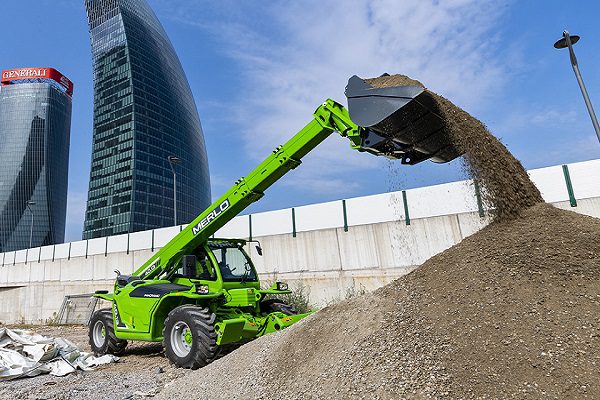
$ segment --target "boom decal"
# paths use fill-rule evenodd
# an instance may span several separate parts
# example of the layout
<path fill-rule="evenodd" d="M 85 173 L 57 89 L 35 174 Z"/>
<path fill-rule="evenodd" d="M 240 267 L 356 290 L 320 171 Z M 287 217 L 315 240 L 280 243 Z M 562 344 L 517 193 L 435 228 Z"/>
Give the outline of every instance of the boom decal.
<path fill-rule="evenodd" d="M 216 207 L 205 217 L 195 226 L 192 229 L 193 235 L 196 235 L 213 220 L 218 216 L 224 211 L 230 207 L 230 203 L 229 199 L 225 199 L 221 204 Z"/>
<path fill-rule="evenodd" d="M 149 275 L 158 267 L 160 262 L 160 258 L 158 258 L 148 266 L 147 269 L 140 274 L 140 279 L 144 279 Z"/>

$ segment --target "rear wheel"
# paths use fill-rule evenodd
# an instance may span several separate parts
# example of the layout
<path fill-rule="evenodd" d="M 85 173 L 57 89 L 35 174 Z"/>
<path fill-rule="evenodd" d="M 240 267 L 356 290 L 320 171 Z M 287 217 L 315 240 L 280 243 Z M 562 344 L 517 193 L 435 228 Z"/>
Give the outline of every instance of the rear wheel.
<path fill-rule="evenodd" d="M 88 337 L 89 335 L 89 343 L 94 353 L 98 355 L 110 354 L 119 355 L 123 353 L 127 345 L 127 341 L 119 339 L 115 336 L 114 327 L 111 309 L 103 309 L 97 311 L 93 314 L 89 324 Z"/>
<path fill-rule="evenodd" d="M 205 366 L 214 360 L 218 354 L 219 348 L 216 343 L 217 337 L 214 326 L 216 316 L 206 308 L 189 305 L 185 305 L 176 308 L 171 311 L 166 318 L 163 333 L 163 343 L 167 358 L 174 364 L 180 367 L 192 369 L 196 369 Z"/>
<path fill-rule="evenodd" d="M 261 302 L 261 310 L 266 313 L 277 312 L 281 312 L 287 315 L 294 315 L 298 314 L 294 306 L 287 304 L 283 301 L 279 299 L 269 299 Z"/>

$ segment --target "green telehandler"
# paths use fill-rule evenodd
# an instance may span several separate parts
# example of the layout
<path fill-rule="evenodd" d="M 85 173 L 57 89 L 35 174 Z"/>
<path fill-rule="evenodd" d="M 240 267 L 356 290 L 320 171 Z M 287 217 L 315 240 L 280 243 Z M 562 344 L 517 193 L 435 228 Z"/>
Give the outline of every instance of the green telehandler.
<path fill-rule="evenodd" d="M 216 239 L 211 236 L 248 206 L 262 197 L 266 189 L 291 170 L 299 166 L 303 157 L 317 146 L 334 131 L 349 139 L 351 147 L 359 151 L 400 160 L 404 164 L 415 164 L 427 159 L 437 162 L 448 162 L 459 155 L 436 124 L 427 122 L 436 118 L 419 96 L 424 89 L 417 86 L 401 86 L 381 89 L 373 88 L 360 78 L 352 76 L 346 89 L 350 111 L 332 100 L 327 100 L 317 108 L 311 121 L 285 144 L 276 148 L 268 157 L 244 178 L 239 179 L 233 186 L 131 275 L 122 275 L 118 270 L 113 292 L 97 291 L 94 296 L 112 303 L 112 307 L 96 311 L 89 322 L 89 342 L 96 354 L 123 354 L 128 340 L 162 342 L 168 359 L 179 367 L 195 369 L 206 365 L 216 358 L 225 346 L 238 345 L 258 337 L 286 328 L 310 314 L 297 314 L 292 306 L 272 297 L 291 293 L 286 283 L 277 282 L 267 289 L 261 289 L 258 275 L 250 257 L 245 250 L 248 241 L 240 239 Z M 261 246 L 256 246 L 258 254 L 262 254 Z"/>

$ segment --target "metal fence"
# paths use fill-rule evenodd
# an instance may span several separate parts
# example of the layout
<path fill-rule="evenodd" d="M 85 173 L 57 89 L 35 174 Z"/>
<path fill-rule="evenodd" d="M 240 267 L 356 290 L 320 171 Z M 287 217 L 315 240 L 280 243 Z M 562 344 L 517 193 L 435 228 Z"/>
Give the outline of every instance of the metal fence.
<path fill-rule="evenodd" d="M 99 298 L 92 297 L 92 294 L 81 294 L 79 295 L 67 295 L 64 299 L 56 319 L 56 323 L 60 325 L 69 325 L 76 324 L 87 325 L 96 307 Z"/>
<path fill-rule="evenodd" d="M 471 181 L 461 181 L 444 184 L 386 193 L 253 214 L 237 216 L 215 234 L 219 237 L 231 237 L 250 238 L 286 234 L 296 237 L 298 233 L 323 229 L 342 228 L 347 232 L 352 226 L 392 221 L 401 221 L 409 226 L 413 220 L 435 216 L 474 212 L 484 219 L 487 212 L 483 203 L 479 185 Z M 117 253 L 129 254 L 135 251 L 145 250 L 154 251 L 162 247 L 186 226 L 176 226 L 107 237 L 53 245 L 37 248 L 0 253 L 0 267 L 59 260 Z M 529 171 L 532 179 L 541 191 L 546 201 L 552 203 L 568 201 L 571 207 L 577 207 L 580 199 L 600 197 L 600 186 L 597 182 L 600 175 L 600 159 L 568 165 L 558 165 Z"/>

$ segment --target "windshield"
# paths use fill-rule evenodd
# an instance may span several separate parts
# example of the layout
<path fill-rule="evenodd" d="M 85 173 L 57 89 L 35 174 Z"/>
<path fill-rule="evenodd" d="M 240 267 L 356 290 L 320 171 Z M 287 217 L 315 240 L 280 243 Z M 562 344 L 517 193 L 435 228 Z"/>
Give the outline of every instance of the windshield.
<path fill-rule="evenodd" d="M 238 281 L 244 282 L 247 281 L 256 281 L 257 279 L 256 273 L 250 262 L 249 258 L 242 248 L 237 246 L 233 247 L 230 246 L 210 245 L 217 261 L 223 280 L 227 282 Z"/>

